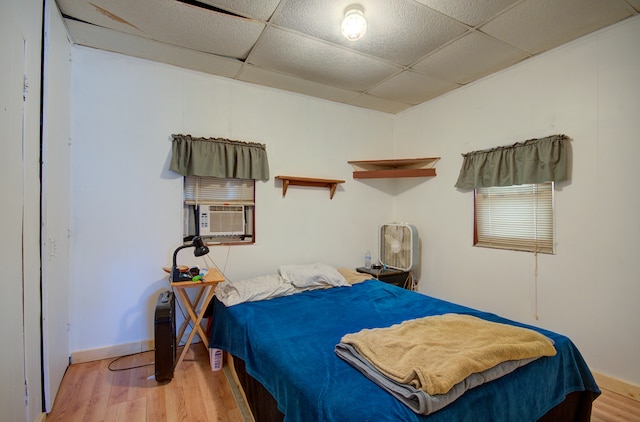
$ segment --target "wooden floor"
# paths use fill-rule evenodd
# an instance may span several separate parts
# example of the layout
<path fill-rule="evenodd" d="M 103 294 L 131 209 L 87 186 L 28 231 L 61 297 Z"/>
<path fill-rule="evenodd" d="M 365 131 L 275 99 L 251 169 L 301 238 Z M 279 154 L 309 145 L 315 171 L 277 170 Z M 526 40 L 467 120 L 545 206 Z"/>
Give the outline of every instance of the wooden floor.
<path fill-rule="evenodd" d="M 113 421 L 152 422 L 173 421 L 206 422 L 210 421 L 229 422 L 243 422 L 242 414 L 237 406 L 225 377 L 223 371 L 211 371 L 207 352 L 203 344 L 194 344 L 189 350 L 185 359 L 175 371 L 173 381 L 158 384 L 153 376 L 155 371 L 153 364 L 134 369 L 116 372 L 109 370 L 110 359 L 72 365 L 68 368 L 50 414 L 46 418 L 46 422 L 76 422 Z M 124 358 L 111 366 L 115 369 L 131 367 L 153 363 L 154 352 L 147 352 L 142 354 Z"/>
<path fill-rule="evenodd" d="M 112 359 L 72 365 L 65 375 L 52 411 L 46 418 L 46 422 L 107 422 L 111 421 L 156 422 L 196 422 L 200 421 L 243 422 L 242 412 L 237 406 L 223 371 L 214 372 L 210 370 L 208 355 L 202 344 L 197 344 L 190 348 L 187 357 L 177 369 L 171 382 L 160 384 L 154 380 L 154 365 L 117 372 L 110 371 L 108 367 Z M 591 422 L 603 422 L 640 421 L 640 402 L 603 390 L 603 394 L 594 402 Z M 152 363 L 154 356 L 153 351 L 125 358 L 112 365 L 113 369 L 130 367 Z"/>
<path fill-rule="evenodd" d="M 602 394 L 595 400 L 592 411 L 591 422 L 612 422 L 629 421 L 640 422 L 640 402 L 634 400 L 621 395 L 610 392 L 606 390 L 602 390 Z"/>

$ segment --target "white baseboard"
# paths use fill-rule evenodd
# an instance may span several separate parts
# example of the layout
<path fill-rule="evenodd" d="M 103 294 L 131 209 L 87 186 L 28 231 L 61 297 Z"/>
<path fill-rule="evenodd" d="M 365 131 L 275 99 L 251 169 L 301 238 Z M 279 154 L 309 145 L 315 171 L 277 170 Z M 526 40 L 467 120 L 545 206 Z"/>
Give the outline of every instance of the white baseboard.
<path fill-rule="evenodd" d="M 597 372 L 593 372 L 594 377 L 599 387 L 615 393 L 619 394 L 636 401 L 640 401 L 640 386 L 634 385 L 626 382 Z"/>
<path fill-rule="evenodd" d="M 71 354 L 71 364 L 81 363 L 99 360 L 119 357 L 127 355 L 149 351 L 154 349 L 154 340 L 152 339 L 136 342 L 85 350 L 73 352 Z M 192 341 L 192 345 L 202 342 L 197 334 Z M 180 343 L 177 347 L 181 347 Z"/>
<path fill-rule="evenodd" d="M 71 363 L 73 364 L 105 359 L 118 357 L 138 353 L 149 351 L 154 349 L 154 340 L 144 340 L 142 341 L 129 343 L 101 348 L 79 351 L 71 353 Z"/>

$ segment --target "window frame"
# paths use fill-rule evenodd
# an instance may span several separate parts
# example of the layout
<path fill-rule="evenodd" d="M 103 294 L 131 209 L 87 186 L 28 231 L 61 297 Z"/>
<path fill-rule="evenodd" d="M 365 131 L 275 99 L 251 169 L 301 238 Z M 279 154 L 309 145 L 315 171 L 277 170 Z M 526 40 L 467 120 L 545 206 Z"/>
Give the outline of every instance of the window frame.
<path fill-rule="evenodd" d="M 255 179 L 218 178 L 205 176 L 183 176 L 183 242 L 188 243 L 196 236 L 200 236 L 207 245 L 239 245 L 254 244 L 256 239 L 255 232 Z M 203 235 L 199 234 L 198 214 L 197 210 L 200 205 L 244 205 L 245 221 L 244 235 L 223 235 L 219 236 Z M 198 189 L 201 182 L 208 186 L 202 189 Z"/>
<path fill-rule="evenodd" d="M 555 254 L 556 233 L 555 208 L 555 182 L 543 182 L 545 183 L 519 185 L 500 187 L 478 188 L 474 189 L 474 219 L 473 246 L 480 247 L 538 253 Z M 514 207 L 505 217 L 504 208 L 499 208 L 500 205 Z M 483 221 L 491 227 L 483 226 L 482 212 L 490 213 Z M 523 218 L 527 224 L 523 230 L 522 222 Z M 492 202 L 493 197 L 498 200 Z M 482 201 L 491 203 L 478 203 Z M 516 226 L 515 222 L 521 223 Z"/>

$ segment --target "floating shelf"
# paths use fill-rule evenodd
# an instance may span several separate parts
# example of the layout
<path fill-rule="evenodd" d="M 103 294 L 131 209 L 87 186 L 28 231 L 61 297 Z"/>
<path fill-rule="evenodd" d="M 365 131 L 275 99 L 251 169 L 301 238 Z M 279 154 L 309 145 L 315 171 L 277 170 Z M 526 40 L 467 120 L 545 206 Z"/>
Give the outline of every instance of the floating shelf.
<path fill-rule="evenodd" d="M 441 157 L 431 157 L 429 158 L 394 159 L 382 160 L 369 160 L 347 161 L 354 167 L 353 179 L 383 178 L 418 177 L 431 177 L 436 176 L 436 171 L 433 166 Z"/>
<path fill-rule="evenodd" d="M 330 199 L 332 199 L 338 184 L 346 182 L 344 180 L 311 178 L 288 176 L 276 176 L 275 179 L 282 180 L 283 184 L 282 189 L 282 193 L 283 197 L 285 196 L 289 185 L 305 186 L 318 187 L 326 187 L 330 189 Z"/>

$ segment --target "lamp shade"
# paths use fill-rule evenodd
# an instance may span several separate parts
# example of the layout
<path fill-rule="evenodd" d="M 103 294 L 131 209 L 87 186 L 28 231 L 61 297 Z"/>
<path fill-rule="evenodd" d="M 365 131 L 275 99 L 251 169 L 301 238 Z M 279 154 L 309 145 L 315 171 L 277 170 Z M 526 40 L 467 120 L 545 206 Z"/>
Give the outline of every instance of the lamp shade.
<path fill-rule="evenodd" d="M 196 248 L 194 252 L 194 256 L 198 257 L 203 256 L 209 253 L 209 249 L 204 243 L 204 242 L 201 237 L 194 237 L 192 242 L 194 247 Z"/>
<path fill-rule="evenodd" d="M 187 245 L 182 245 L 177 248 L 176 249 L 173 254 L 172 270 L 171 275 L 171 281 L 175 282 L 191 280 L 191 276 L 189 274 L 185 274 L 181 273 L 177 267 L 177 256 L 179 251 L 183 249 L 191 247 L 195 247 L 194 256 L 198 257 L 203 256 L 209 253 L 209 249 L 204 243 L 201 237 L 197 236 L 192 239 L 192 243 Z"/>

